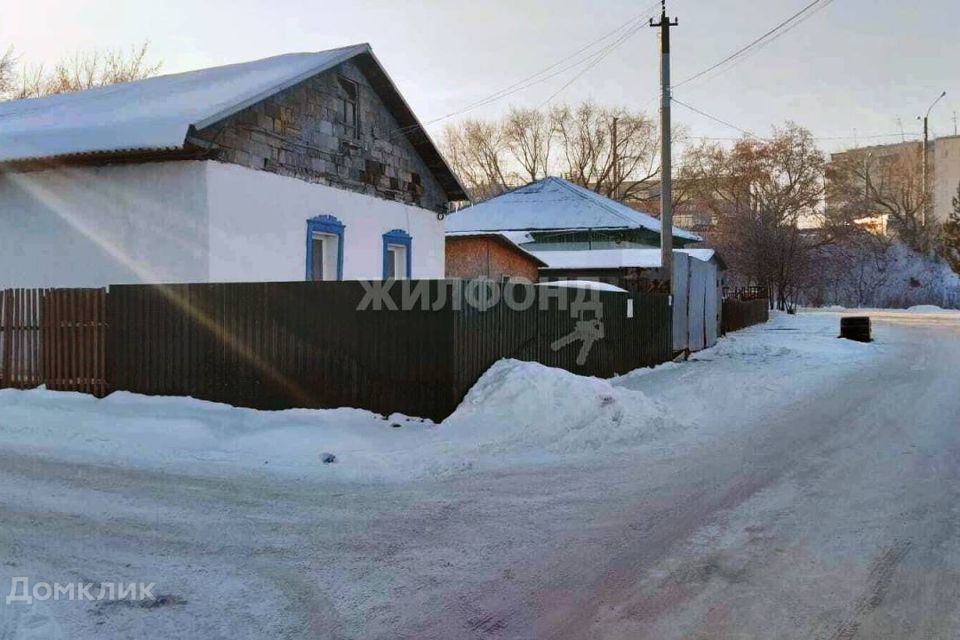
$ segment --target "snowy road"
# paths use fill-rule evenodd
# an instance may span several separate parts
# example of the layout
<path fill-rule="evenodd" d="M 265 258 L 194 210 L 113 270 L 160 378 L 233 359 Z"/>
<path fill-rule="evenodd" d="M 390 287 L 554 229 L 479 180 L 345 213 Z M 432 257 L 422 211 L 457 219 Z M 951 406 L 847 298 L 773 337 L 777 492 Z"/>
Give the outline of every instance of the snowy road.
<path fill-rule="evenodd" d="M 102 452 L 122 446 L 100 432 L 60 444 L 31 444 L 30 413 L 0 409 L 0 598 L 14 577 L 63 582 L 156 582 L 155 593 L 174 596 L 169 605 L 146 608 L 124 603 L 50 601 L 0 606 L 0 638 L 527 638 L 949 638 L 960 632 L 960 318 L 894 314 L 879 320 L 874 345 L 835 341 L 836 314 L 808 314 L 738 334 L 689 363 L 631 375 L 616 381 L 625 394 L 634 388 L 663 403 L 682 427 L 627 445 L 527 464 L 478 460 L 475 470 L 406 479 L 361 480 L 222 468 L 222 473 L 200 473 L 179 465 L 106 464 Z M 417 449 L 407 449 L 403 455 L 416 465 Z M 629 413 L 613 417 L 616 424 L 631 422 Z"/>

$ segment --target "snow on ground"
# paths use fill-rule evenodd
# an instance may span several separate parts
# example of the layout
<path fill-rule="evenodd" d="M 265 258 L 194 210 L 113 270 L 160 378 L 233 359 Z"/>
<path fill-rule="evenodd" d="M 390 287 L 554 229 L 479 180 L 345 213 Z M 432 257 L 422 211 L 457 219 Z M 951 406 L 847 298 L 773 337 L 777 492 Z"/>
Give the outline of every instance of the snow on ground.
<path fill-rule="evenodd" d="M 857 495 L 829 503 L 847 487 L 886 487 L 909 486 L 908 470 L 937 498 L 931 515 L 956 498 L 939 490 L 958 483 L 924 474 L 958 469 L 949 460 L 955 447 L 936 459 L 906 457 L 915 431 L 895 424 L 876 437 L 883 420 L 925 393 L 930 412 L 956 411 L 956 398 L 946 371 L 960 348 L 941 327 L 896 326 L 878 321 L 873 344 L 837 340 L 840 313 L 799 313 L 733 334 L 690 359 L 604 381 L 518 361 L 500 361 L 483 377 L 452 416 L 439 424 L 354 410 L 260 412 L 193 400 L 116 394 L 105 399 L 42 391 L 0 392 L 0 585 L 9 588 L 11 576 L 64 581 L 146 580 L 187 603 L 153 610 L 86 602 L 45 602 L 43 608 L 0 607 L 0 639 L 56 622 L 64 637 L 397 638 L 644 637 L 630 629 L 619 636 L 579 628 L 597 619 L 616 630 L 625 622 L 598 612 L 666 612 L 694 595 L 706 611 L 747 611 L 758 618 L 787 602 L 793 587 L 812 603 L 803 612 L 846 612 L 845 600 L 820 588 L 856 571 L 839 572 L 810 550 L 804 535 L 869 558 L 877 544 L 863 545 L 863 526 L 914 521 L 915 496 Z M 929 451 L 941 451 L 955 430 L 943 420 L 937 438 L 929 437 Z M 802 619 L 795 634 L 753 631 L 738 637 L 812 637 Z M 810 484 L 809 499 L 793 514 L 775 502 L 789 503 Z M 645 637 L 701 637 L 678 628 Z M 812 561 L 783 566 L 780 550 Z M 847 475 L 821 479 L 826 463 Z M 917 520 L 916 530 L 954 531 Z M 648 585 L 652 600 L 629 605 Z M 536 632 L 549 621 L 567 633 Z M 715 608 L 708 597 L 738 594 Z M 325 451 L 338 456 L 332 465 L 319 461 Z M 819 516 L 823 503 L 832 508 L 830 521 Z M 757 522 L 778 537 L 764 538 Z M 807 524 L 795 529 L 785 515 Z M 693 548 L 675 554 L 686 540 Z"/>
<path fill-rule="evenodd" d="M 681 426 L 667 417 L 668 409 L 639 391 L 622 388 L 596 378 L 583 377 L 535 363 L 505 360 L 496 363 L 473 387 L 455 413 L 439 424 L 398 414 L 386 417 L 359 409 L 260 411 L 186 398 L 154 397 L 118 392 L 100 400 L 78 393 L 0 390 L 0 447 L 36 454 L 55 454 L 71 460 L 137 466 L 192 473 L 227 473 L 231 471 L 304 475 L 336 479 L 397 480 L 425 475 L 438 476 L 472 468 L 478 461 L 493 465 L 529 463 L 592 453 L 605 448 L 635 446 L 666 430 Z M 327 452 L 337 457 L 332 465 L 321 462 Z"/>
<path fill-rule="evenodd" d="M 889 348 L 883 339 L 886 329 L 874 328 L 875 342 L 868 344 L 838 339 L 840 315 L 833 313 L 801 313 L 796 316 L 774 311 L 769 322 L 730 334 L 720 339 L 715 347 L 693 354 L 688 363 L 668 363 L 652 369 L 639 369 L 613 381 L 617 385 L 640 390 L 669 404 L 673 419 L 694 427 L 685 440 L 696 442 L 708 432 L 720 434 L 731 428 L 731 423 L 773 411 L 829 385 L 832 378 L 853 371 L 887 352 Z"/>
<path fill-rule="evenodd" d="M 187 398 L 149 397 L 119 391 L 101 400 L 73 392 L 0 390 L 0 447 L 32 454 L 53 455 L 69 460 L 211 475 L 231 473 L 279 474 L 337 480 L 400 480 L 424 476 L 443 476 L 473 469 L 566 461 L 650 445 L 667 436 L 675 437 L 739 395 L 728 379 L 698 376 L 698 363 L 723 359 L 748 381 L 758 366 L 781 360 L 810 365 L 793 373 L 792 391 L 803 394 L 805 385 L 816 383 L 820 365 L 848 366 L 883 347 L 836 340 L 838 317 L 829 314 L 777 315 L 769 323 L 722 338 L 717 346 L 694 355 L 688 364 L 668 363 L 654 369 L 643 369 L 611 381 L 585 377 L 534 363 L 506 360 L 496 363 L 474 386 L 454 413 L 440 424 L 400 415 L 386 417 L 358 409 L 258 411 Z M 657 379 L 697 385 L 689 400 L 669 406 L 654 398 L 667 390 L 661 383 L 642 390 L 642 381 L 653 372 Z M 327 452 L 337 458 L 331 465 L 321 462 Z M 759 390 L 770 387 L 767 381 L 757 380 Z"/>
<path fill-rule="evenodd" d="M 879 320 L 888 323 L 917 325 L 942 324 L 951 326 L 960 321 L 960 310 L 944 309 L 935 305 L 917 305 L 908 309 L 890 308 L 858 308 L 854 309 L 834 308 L 808 308 L 802 310 L 807 314 L 825 314 L 829 317 L 841 316 L 868 316 L 875 321 Z"/>

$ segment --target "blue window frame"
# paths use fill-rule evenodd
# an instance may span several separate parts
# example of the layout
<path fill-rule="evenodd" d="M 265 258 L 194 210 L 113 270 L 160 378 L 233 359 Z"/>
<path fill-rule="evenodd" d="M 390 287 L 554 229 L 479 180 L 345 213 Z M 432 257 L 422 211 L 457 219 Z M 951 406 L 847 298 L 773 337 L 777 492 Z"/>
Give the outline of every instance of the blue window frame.
<path fill-rule="evenodd" d="M 412 277 L 411 265 L 412 261 L 412 253 L 411 249 L 412 239 L 411 235 L 402 229 L 394 229 L 383 234 L 383 279 L 408 279 Z M 404 273 L 399 273 L 398 260 L 404 269 Z"/>
<path fill-rule="evenodd" d="M 305 276 L 306 280 L 343 280 L 343 251 L 344 225 L 340 220 L 331 215 L 321 215 L 307 220 L 306 247 L 306 265 Z"/>

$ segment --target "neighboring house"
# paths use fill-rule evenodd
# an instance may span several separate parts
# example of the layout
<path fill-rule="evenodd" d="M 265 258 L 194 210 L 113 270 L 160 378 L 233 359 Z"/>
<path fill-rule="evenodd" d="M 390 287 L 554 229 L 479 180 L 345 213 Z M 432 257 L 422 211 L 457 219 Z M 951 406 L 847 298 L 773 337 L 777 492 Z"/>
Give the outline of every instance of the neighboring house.
<path fill-rule="evenodd" d="M 396 277 L 441 278 L 444 274 L 444 229 L 440 219 L 451 201 L 466 199 L 465 191 L 366 43 L 317 53 L 298 53 L 49 97 L 0 103 L 0 286 L 100 286 L 113 283 L 348 279 Z"/>
<path fill-rule="evenodd" d="M 511 240 L 508 234 L 497 232 L 450 232 L 446 238 L 446 277 L 451 278 L 471 279 L 480 278 L 499 280 L 511 278 L 523 278 L 532 282 L 538 281 L 540 268 L 548 266 L 545 262 L 531 253 L 521 248 Z"/>
<path fill-rule="evenodd" d="M 675 351 L 702 349 L 715 343 L 721 324 L 720 309 L 725 263 L 713 249 L 684 248 L 702 240 L 699 235 L 674 227 L 672 233 L 675 248 L 672 280 L 667 282 L 661 269 L 660 220 L 562 179 L 548 177 L 447 216 L 446 224 L 448 241 L 470 234 L 498 234 L 545 264 L 539 268 L 540 281 L 565 281 L 592 280 L 632 291 L 672 293 L 673 338 Z"/>
<path fill-rule="evenodd" d="M 657 219 L 563 179 L 555 177 L 547 177 L 451 214 L 446 219 L 447 232 L 480 231 L 523 231 L 529 233 L 529 240 L 522 244 L 523 248 L 533 251 L 643 247 L 659 246 L 660 223 Z M 702 239 L 695 234 L 673 227 L 674 244 L 679 247 Z"/>

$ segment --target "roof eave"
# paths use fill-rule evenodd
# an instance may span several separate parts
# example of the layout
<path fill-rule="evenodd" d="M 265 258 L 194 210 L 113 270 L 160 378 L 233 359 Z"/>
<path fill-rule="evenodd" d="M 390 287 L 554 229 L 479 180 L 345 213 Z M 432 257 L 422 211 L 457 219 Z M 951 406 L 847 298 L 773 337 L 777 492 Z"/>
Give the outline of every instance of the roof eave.
<path fill-rule="evenodd" d="M 150 147 L 80 152 L 74 153 L 14 159 L 0 161 L 0 172 L 11 170 L 15 172 L 49 169 L 65 166 L 87 166 L 113 164 L 123 164 L 179 160 L 200 160 L 206 157 L 205 151 L 187 145 L 180 147 Z"/>

